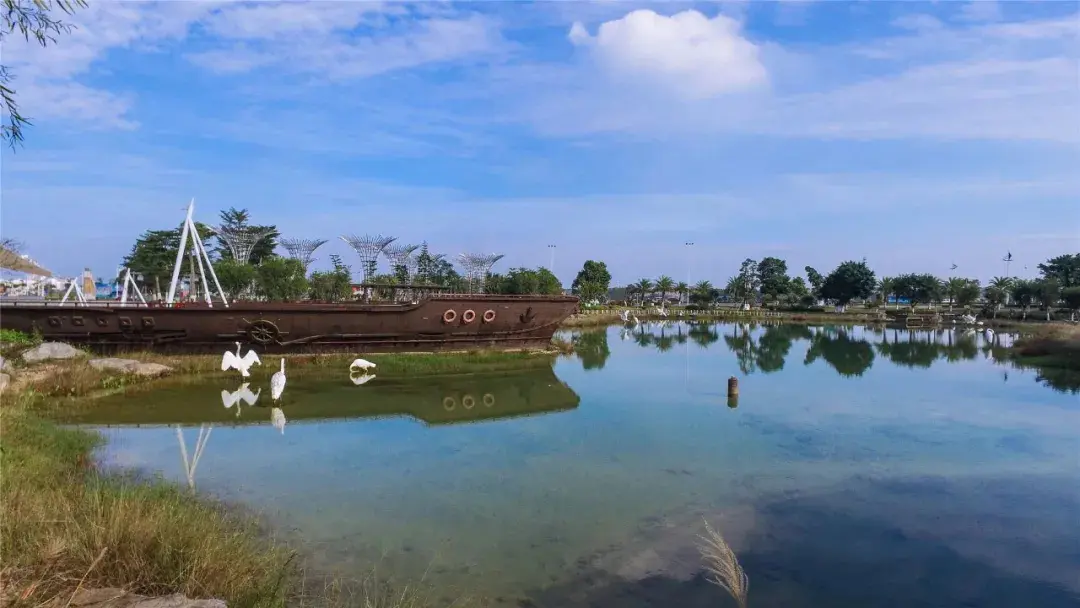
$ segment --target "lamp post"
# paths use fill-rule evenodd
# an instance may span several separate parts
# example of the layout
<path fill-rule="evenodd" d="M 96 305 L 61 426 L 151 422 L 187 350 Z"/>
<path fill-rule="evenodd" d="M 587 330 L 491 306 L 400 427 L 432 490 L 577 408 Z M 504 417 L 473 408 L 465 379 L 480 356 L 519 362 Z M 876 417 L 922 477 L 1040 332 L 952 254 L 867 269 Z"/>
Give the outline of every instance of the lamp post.
<path fill-rule="evenodd" d="M 687 282 L 688 290 L 691 283 L 692 259 L 692 248 L 695 242 L 688 241 L 683 243 L 687 251 Z M 689 290 L 686 294 L 686 305 L 689 305 Z"/>
<path fill-rule="evenodd" d="M 547 247 L 549 251 L 550 257 L 548 270 L 554 274 L 554 270 L 555 252 L 557 246 L 554 244 L 548 244 Z"/>

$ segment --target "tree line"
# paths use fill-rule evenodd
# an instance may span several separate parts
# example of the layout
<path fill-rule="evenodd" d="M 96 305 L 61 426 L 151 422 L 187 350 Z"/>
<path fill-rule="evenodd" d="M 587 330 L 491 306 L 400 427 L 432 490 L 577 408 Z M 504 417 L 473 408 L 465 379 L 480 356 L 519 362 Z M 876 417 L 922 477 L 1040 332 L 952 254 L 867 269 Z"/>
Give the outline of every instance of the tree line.
<path fill-rule="evenodd" d="M 644 278 L 623 288 L 624 297 L 617 299 L 632 305 L 644 306 L 651 301 L 667 302 L 672 296 L 688 306 L 707 307 L 726 302 L 747 306 L 762 305 L 776 308 L 805 309 L 823 302 L 841 309 L 856 301 L 876 305 L 902 302 L 913 309 L 922 305 L 939 305 L 965 309 L 981 303 L 987 313 L 996 316 L 997 310 L 1005 306 L 1017 306 L 1025 317 L 1033 306 L 1038 306 L 1049 314 L 1053 308 L 1061 306 L 1075 313 L 1080 309 L 1080 253 L 1059 255 L 1037 265 L 1040 274 L 1038 278 L 996 277 L 984 286 L 976 279 L 961 277 L 940 278 L 930 273 L 910 273 L 879 278 L 865 261 L 844 261 L 826 275 L 809 265 L 804 267 L 805 276 L 790 276 L 786 260 L 773 257 L 744 260 L 738 272 L 720 288 L 706 279 L 693 285 L 674 281 L 668 274 L 655 279 Z M 586 302 L 607 302 L 611 278 L 604 263 L 589 260 L 577 276 L 571 289 Z"/>

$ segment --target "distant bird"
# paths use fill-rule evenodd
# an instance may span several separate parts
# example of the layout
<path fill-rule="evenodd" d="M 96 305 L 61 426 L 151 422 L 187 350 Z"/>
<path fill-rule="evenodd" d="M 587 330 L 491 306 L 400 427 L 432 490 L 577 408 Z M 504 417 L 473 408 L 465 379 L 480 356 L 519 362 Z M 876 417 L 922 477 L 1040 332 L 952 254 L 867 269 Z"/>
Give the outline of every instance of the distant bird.
<path fill-rule="evenodd" d="M 360 358 L 356 358 L 350 365 L 350 372 L 359 371 L 366 371 L 376 367 L 376 364 L 367 360 Z"/>
<path fill-rule="evenodd" d="M 234 405 L 237 405 L 236 416 L 240 417 L 240 411 L 239 402 L 242 401 L 246 402 L 248 406 L 254 406 L 258 399 L 261 393 L 261 387 L 257 392 L 253 393 L 250 391 L 248 383 L 243 383 L 237 390 L 231 393 L 225 390 L 221 391 L 222 402 L 225 408 L 230 408 Z"/>
<path fill-rule="evenodd" d="M 956 270 L 958 266 L 954 263 L 951 266 L 951 270 Z"/>
<path fill-rule="evenodd" d="M 354 375 L 350 374 L 350 379 L 354 385 L 362 385 L 377 377 L 373 374 L 368 374 L 366 373 L 361 375 Z"/>
<path fill-rule="evenodd" d="M 249 350 L 247 354 L 240 358 L 241 342 L 235 342 L 237 349 L 236 353 L 227 350 L 223 355 L 221 366 L 221 370 L 236 369 L 240 371 L 242 377 L 247 377 L 250 375 L 248 371 L 253 364 L 262 364 L 257 354 L 254 350 Z"/>
<path fill-rule="evenodd" d="M 283 412 L 280 408 L 274 407 L 271 411 L 271 422 L 274 427 L 280 430 L 280 431 L 283 436 L 285 424 L 287 420 Z"/>
<path fill-rule="evenodd" d="M 282 394 L 286 384 L 285 363 L 284 358 L 281 358 L 280 363 L 280 370 L 274 373 L 271 378 L 271 396 L 274 401 L 278 401 Z"/>

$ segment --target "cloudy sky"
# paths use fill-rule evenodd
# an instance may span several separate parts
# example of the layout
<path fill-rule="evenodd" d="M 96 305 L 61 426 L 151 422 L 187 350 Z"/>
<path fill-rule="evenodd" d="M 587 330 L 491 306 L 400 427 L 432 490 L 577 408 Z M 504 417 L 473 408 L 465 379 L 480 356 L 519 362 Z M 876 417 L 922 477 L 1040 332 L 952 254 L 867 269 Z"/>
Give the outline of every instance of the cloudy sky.
<path fill-rule="evenodd" d="M 22 148 L 2 151 L 0 232 L 23 241 L 35 259 L 63 274 L 89 266 L 99 275 L 111 273 L 141 231 L 178 225 L 188 199 L 195 197 L 197 220 L 213 222 L 220 208 L 247 207 L 258 223 L 276 223 L 285 236 L 331 238 L 319 257 L 335 252 L 355 261 L 338 234 L 382 232 L 412 243 L 426 238 L 437 252 L 496 251 L 506 255 L 500 267 L 546 265 L 554 243 L 556 273 L 568 283 L 587 258 L 606 260 L 617 284 L 662 274 L 723 282 L 746 257 L 780 256 L 793 268 L 829 269 L 842 260 L 865 258 L 881 274 L 917 271 L 988 278 L 1003 273 L 1001 256 L 1014 253 L 1013 275 L 1057 253 L 1080 251 L 1080 18 L 1076 2 L 854 2 L 810 1 L 705 3 L 543 2 L 106 2 L 90 0 L 91 6 L 71 19 L 79 28 L 48 49 L 6 38 L 1 61 L 15 72 L 20 105 L 33 122 Z"/>

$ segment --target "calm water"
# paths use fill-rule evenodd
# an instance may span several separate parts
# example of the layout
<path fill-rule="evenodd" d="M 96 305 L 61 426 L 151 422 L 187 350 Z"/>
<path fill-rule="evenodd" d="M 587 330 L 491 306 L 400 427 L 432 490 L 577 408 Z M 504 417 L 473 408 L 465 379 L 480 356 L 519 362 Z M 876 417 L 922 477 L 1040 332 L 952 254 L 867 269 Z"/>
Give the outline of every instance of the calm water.
<path fill-rule="evenodd" d="M 995 361 L 995 349 L 982 334 L 801 326 L 698 325 L 674 324 L 569 334 L 580 352 L 547 370 L 496 376 L 403 382 L 377 378 L 357 387 L 348 378 L 290 379 L 281 408 L 288 420 L 283 432 L 272 426 L 267 377 L 258 376 L 250 388 L 265 387 L 257 406 L 222 407 L 221 391 L 240 384 L 220 380 L 120 398 L 78 422 L 102 428 L 111 440 L 103 457 L 109 462 L 153 470 L 217 496 L 250 504 L 311 544 L 318 567 L 358 574 L 377 560 L 380 570 L 494 598 L 499 605 L 569 607 L 734 606 L 722 591 L 704 581 L 696 545 L 704 517 L 723 533 L 750 577 L 749 607 L 1080 606 L 1080 403 L 1077 377 L 1010 368 Z M 742 394 L 735 409 L 726 402 L 726 380 L 738 375 Z M 190 476 L 181 455 L 199 462 Z"/>

